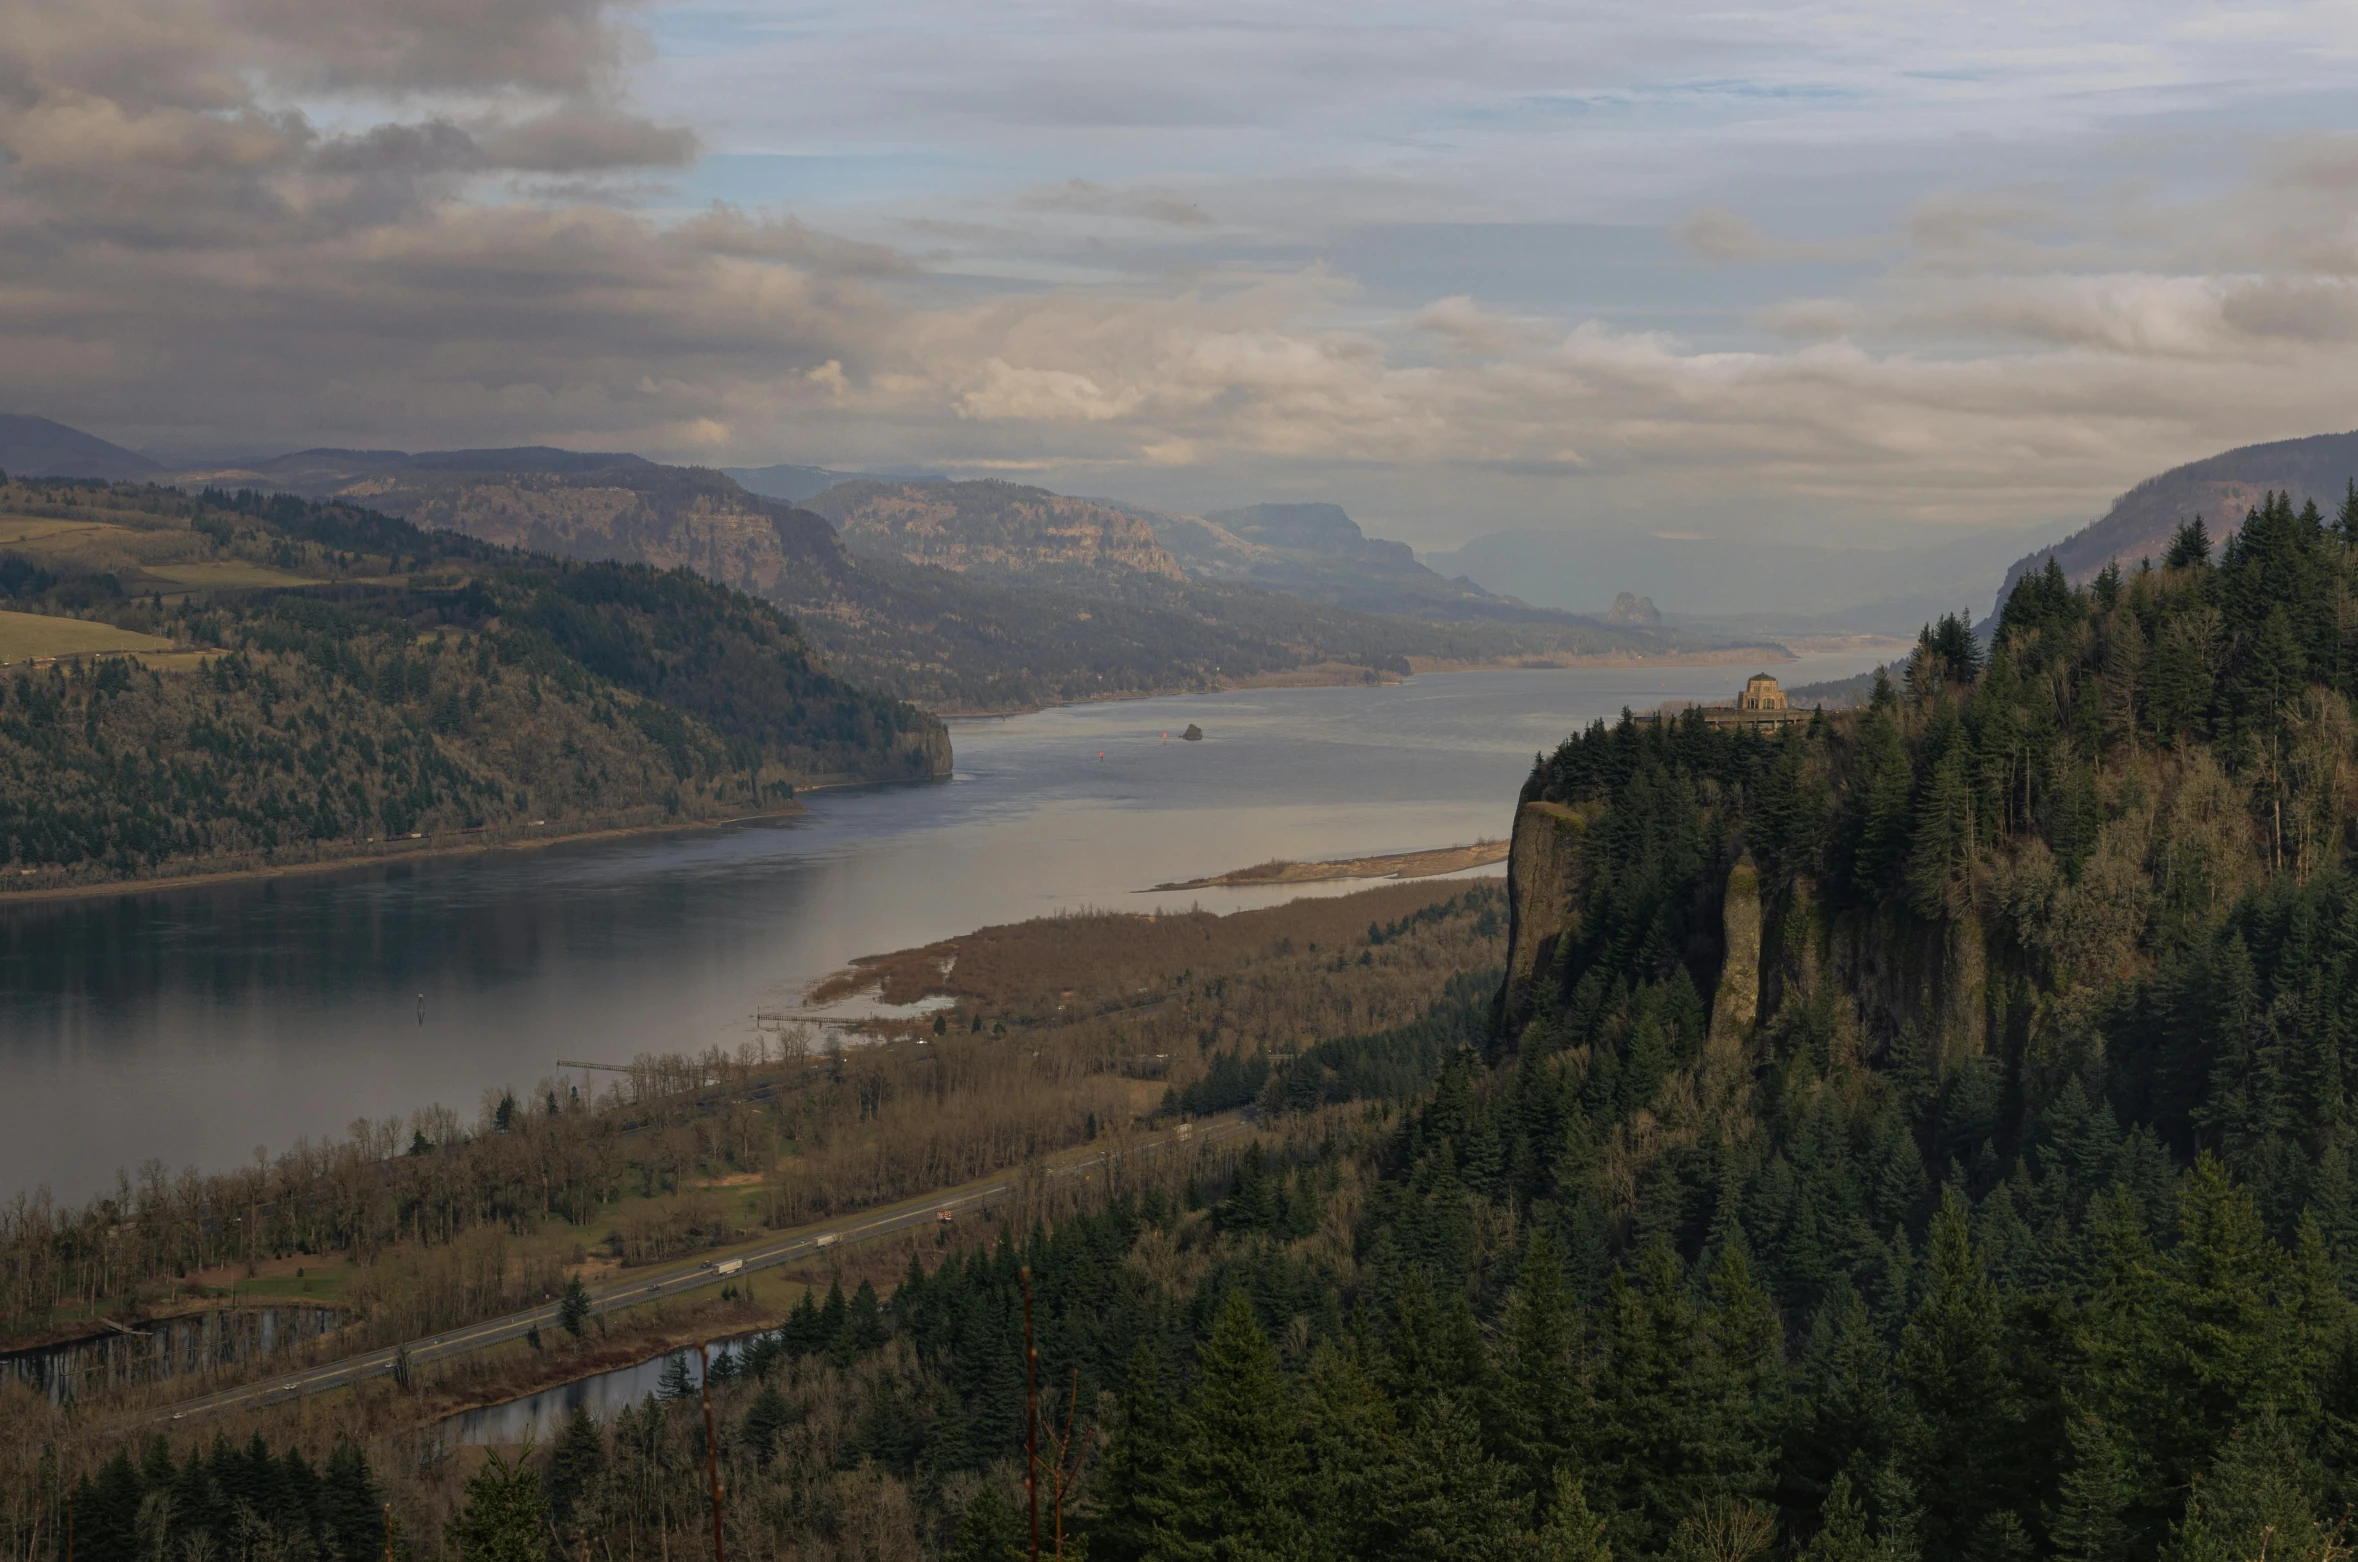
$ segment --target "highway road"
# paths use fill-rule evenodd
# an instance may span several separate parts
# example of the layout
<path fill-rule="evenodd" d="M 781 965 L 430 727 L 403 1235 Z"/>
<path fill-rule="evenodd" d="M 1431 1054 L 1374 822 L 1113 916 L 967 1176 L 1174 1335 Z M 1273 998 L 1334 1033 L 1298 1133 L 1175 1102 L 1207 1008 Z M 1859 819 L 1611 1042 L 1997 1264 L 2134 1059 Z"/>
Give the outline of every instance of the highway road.
<path fill-rule="evenodd" d="M 1005 1173 L 913 1201 L 809 1226 L 753 1246 L 719 1250 L 693 1267 L 648 1273 L 590 1292 L 593 1317 L 690 1293 L 719 1283 L 716 1264 L 739 1260 L 729 1279 L 804 1258 L 822 1250 L 935 1223 L 940 1215 L 976 1210 L 1009 1199 L 1018 1187 L 1019 1173 Z M 228 1410 L 266 1406 L 391 1374 L 404 1350 L 413 1366 L 442 1361 L 522 1338 L 536 1328 L 558 1327 L 558 1305 L 552 1303 L 160 1408 L 141 1419 L 160 1423 L 188 1420 Z M 1218 1142 L 1253 1129 L 1248 1117 L 1238 1115 L 1204 1120 L 1133 1141 L 1128 1153 L 1151 1156 L 1167 1148 Z M 1086 1176 L 1108 1164 L 1110 1151 L 1099 1151 L 1043 1166 L 1050 1180 Z"/>

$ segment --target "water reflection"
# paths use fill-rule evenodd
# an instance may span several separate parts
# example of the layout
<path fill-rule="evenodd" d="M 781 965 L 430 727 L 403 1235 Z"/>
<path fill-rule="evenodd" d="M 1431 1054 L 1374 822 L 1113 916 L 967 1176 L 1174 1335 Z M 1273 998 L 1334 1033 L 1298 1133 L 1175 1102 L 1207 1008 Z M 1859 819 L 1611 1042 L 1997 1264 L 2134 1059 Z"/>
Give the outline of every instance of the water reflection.
<path fill-rule="evenodd" d="M 235 1306 L 146 1323 L 129 1332 L 113 1332 L 60 1344 L 0 1355 L 0 1372 L 45 1394 L 54 1404 L 83 1398 L 107 1388 L 169 1380 L 267 1356 L 319 1337 L 338 1326 L 339 1313 L 323 1306 Z"/>
<path fill-rule="evenodd" d="M 619 1409 L 665 1393 L 668 1374 L 671 1392 L 700 1392 L 704 1371 L 698 1352 L 688 1349 L 586 1377 L 510 1401 L 461 1413 L 443 1424 L 451 1441 L 461 1444 L 514 1445 L 528 1440 L 545 1445 L 554 1442 L 563 1425 L 576 1410 L 585 1410 L 595 1419 L 606 1421 Z M 712 1346 L 716 1385 L 730 1377 L 748 1348 L 765 1337 L 776 1340 L 779 1330 L 730 1336 Z"/>

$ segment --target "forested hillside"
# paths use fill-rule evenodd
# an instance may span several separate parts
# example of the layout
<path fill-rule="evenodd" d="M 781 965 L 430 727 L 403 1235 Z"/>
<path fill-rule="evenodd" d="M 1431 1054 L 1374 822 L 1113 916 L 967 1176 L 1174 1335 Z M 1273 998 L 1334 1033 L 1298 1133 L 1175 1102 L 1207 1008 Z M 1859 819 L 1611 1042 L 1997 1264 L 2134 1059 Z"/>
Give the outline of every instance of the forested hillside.
<path fill-rule="evenodd" d="M 772 809 L 815 781 L 923 778 L 946 770 L 948 740 L 932 717 L 832 678 L 777 610 L 679 569 L 557 562 L 337 505 L 212 492 L 196 499 L 154 488 L 17 484 L 0 495 L 0 590 L 25 661 L 0 679 L 0 850 L 12 889 L 318 860 L 380 851 L 395 837 L 507 839 Z M 149 637 L 150 655 L 39 662 L 45 630 L 63 630 L 97 620 Z"/>

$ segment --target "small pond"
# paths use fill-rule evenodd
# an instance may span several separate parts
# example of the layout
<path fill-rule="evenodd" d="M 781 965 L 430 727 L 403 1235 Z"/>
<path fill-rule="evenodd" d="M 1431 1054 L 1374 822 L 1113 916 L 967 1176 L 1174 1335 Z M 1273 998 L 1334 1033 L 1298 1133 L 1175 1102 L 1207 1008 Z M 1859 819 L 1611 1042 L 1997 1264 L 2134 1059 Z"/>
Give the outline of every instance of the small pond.
<path fill-rule="evenodd" d="M 444 1430 L 455 1443 L 506 1446 L 530 1440 L 543 1446 L 554 1441 L 575 1409 L 586 1409 L 593 1417 L 604 1421 L 620 1408 L 660 1394 L 664 1376 L 676 1359 L 683 1364 L 686 1385 L 692 1390 L 701 1388 L 702 1374 L 698 1353 L 692 1347 L 633 1365 L 598 1373 L 506 1402 L 463 1412 L 444 1423 Z M 758 1331 L 717 1341 L 713 1347 L 716 1383 L 726 1377 L 750 1345 L 773 1331 Z"/>

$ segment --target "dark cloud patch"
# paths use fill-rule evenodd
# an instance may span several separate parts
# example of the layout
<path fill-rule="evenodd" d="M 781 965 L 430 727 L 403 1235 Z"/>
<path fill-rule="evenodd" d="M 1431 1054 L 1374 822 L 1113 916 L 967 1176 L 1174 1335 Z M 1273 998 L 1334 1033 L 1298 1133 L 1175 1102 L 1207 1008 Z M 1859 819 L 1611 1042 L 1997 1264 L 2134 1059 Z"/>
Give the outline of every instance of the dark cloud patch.
<path fill-rule="evenodd" d="M 485 165 L 483 150 L 466 131 L 444 119 L 417 124 L 383 124 L 359 135 L 338 137 L 320 143 L 311 156 L 311 166 L 319 172 L 334 175 L 417 175 L 476 169 Z"/>
<path fill-rule="evenodd" d="M 499 128 L 482 136 L 483 154 L 489 166 L 526 172 L 574 174 L 604 170 L 684 166 L 693 160 L 699 147 L 696 135 L 684 127 L 658 125 L 642 117 L 588 107 L 568 107 Z"/>

